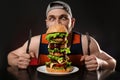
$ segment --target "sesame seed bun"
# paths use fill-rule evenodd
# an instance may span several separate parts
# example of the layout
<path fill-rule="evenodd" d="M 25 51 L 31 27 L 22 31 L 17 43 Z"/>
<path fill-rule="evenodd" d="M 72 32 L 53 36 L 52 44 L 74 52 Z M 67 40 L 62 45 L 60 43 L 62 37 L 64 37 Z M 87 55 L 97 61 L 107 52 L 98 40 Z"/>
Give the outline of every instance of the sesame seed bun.
<path fill-rule="evenodd" d="M 68 31 L 64 25 L 58 24 L 56 25 L 50 26 L 47 31 L 46 34 L 57 32 L 67 32 L 68 34 Z"/>

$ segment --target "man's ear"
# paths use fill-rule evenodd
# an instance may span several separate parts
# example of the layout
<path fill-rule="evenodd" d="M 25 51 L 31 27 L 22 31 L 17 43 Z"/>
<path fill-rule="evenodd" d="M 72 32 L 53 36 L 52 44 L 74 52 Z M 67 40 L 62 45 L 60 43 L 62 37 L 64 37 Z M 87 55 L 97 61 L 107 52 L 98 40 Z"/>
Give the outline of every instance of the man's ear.
<path fill-rule="evenodd" d="M 71 23 L 72 28 L 74 28 L 75 20 L 75 18 L 72 18 Z"/>
<path fill-rule="evenodd" d="M 48 22 L 47 21 L 49 20 L 45 19 L 46 24 L 46 28 L 48 28 Z"/>

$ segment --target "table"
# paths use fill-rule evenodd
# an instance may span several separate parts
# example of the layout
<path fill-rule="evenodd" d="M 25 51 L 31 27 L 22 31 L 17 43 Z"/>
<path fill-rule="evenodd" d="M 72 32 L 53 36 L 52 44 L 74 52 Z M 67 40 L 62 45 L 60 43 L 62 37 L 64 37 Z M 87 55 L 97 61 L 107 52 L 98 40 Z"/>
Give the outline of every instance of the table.
<path fill-rule="evenodd" d="M 67 75 L 61 76 L 57 76 L 45 74 L 38 71 L 35 69 L 39 66 L 31 66 L 27 69 L 19 69 L 15 67 L 8 67 L 5 69 L 1 71 L 0 72 L 0 80 L 114 80 L 112 79 L 116 80 L 120 80 L 119 73 L 120 72 L 106 70 L 96 71 L 79 71 L 75 73 Z"/>

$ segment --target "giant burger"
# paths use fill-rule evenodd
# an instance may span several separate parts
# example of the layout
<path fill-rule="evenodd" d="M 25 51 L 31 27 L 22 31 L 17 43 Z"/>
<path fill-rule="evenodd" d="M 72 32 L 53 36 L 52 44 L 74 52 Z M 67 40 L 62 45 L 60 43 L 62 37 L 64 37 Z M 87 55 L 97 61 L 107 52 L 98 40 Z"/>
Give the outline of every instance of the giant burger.
<path fill-rule="evenodd" d="M 48 53 L 49 51 L 48 57 L 50 60 L 50 61 L 45 63 L 46 67 L 46 70 L 49 72 L 71 72 L 73 69 L 72 65 L 70 64 L 72 64 L 69 60 L 68 54 L 70 54 L 70 50 L 67 46 L 68 40 L 67 41 L 68 32 L 65 26 L 58 24 L 60 25 L 56 24 L 58 25 L 51 26 L 49 27 L 46 33 L 46 39 L 48 42 Z"/>

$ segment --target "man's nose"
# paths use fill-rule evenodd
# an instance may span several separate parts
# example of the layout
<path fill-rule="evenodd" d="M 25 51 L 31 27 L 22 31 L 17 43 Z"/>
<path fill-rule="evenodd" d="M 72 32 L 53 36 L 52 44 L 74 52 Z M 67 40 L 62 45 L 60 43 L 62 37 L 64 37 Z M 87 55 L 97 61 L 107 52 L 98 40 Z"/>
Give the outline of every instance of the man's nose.
<path fill-rule="evenodd" d="M 61 24 L 61 23 L 60 19 L 56 19 L 56 24 Z"/>

